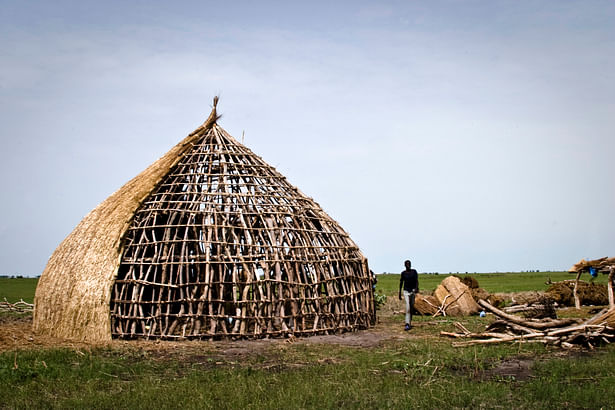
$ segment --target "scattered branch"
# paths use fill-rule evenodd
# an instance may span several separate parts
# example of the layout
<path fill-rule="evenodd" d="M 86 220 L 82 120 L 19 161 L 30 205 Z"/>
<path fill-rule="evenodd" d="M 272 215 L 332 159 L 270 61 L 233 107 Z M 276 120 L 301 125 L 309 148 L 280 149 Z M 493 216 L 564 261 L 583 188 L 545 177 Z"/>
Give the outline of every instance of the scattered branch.
<path fill-rule="evenodd" d="M 34 308 L 34 305 L 26 302 L 22 299 L 19 302 L 11 303 L 4 297 L 4 301 L 0 301 L 0 311 L 7 312 L 32 312 Z"/>
<path fill-rule="evenodd" d="M 508 314 L 494 307 L 484 300 L 480 300 L 479 304 L 500 318 L 489 325 L 484 333 L 471 333 L 462 324 L 454 324 L 462 333 L 440 332 L 441 336 L 472 339 L 467 341 L 452 343 L 456 347 L 469 346 L 479 344 L 489 344 L 505 342 L 537 342 L 569 348 L 577 346 L 584 346 L 591 349 L 598 345 L 615 341 L 615 327 L 612 326 L 615 309 L 604 310 L 597 315 L 581 323 L 577 319 L 543 320 L 525 320 L 517 316 Z"/>

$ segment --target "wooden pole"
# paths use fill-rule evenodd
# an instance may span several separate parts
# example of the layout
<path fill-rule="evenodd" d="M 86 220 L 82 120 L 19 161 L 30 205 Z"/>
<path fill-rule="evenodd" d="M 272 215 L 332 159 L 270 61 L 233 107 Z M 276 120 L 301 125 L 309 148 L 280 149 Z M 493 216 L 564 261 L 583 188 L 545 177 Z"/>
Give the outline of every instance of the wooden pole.
<path fill-rule="evenodd" d="M 543 329 L 567 326 L 572 324 L 577 323 L 577 319 L 570 318 L 555 320 L 551 320 L 538 322 L 534 322 L 530 320 L 524 319 L 517 316 L 508 314 L 496 308 L 484 300 L 479 300 L 478 304 L 482 306 L 498 316 L 499 316 L 511 322 L 525 327 L 537 329 Z"/>
<path fill-rule="evenodd" d="M 615 308 L 615 299 L 614 295 L 613 282 L 615 275 L 615 266 L 611 265 L 609 268 L 608 283 L 607 287 L 608 291 L 609 307 L 611 309 Z"/>
<path fill-rule="evenodd" d="M 578 295 L 578 291 L 577 293 L 579 281 L 582 271 L 580 270 L 577 274 L 574 286 L 573 293 L 575 303 L 575 307 L 576 309 L 580 309 L 581 307 L 580 301 Z"/>

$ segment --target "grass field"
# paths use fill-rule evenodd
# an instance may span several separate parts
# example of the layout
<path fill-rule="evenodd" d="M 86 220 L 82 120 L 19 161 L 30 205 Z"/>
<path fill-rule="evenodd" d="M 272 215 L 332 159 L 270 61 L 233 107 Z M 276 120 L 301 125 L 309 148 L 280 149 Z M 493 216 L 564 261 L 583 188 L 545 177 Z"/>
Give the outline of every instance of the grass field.
<path fill-rule="evenodd" d="M 189 360 L 172 354 L 162 359 L 155 354 L 134 349 L 96 349 L 85 351 L 73 349 L 9 352 L 0 356 L 0 397 L 4 406 L 12 408 L 54 407 L 61 408 L 394 408 L 613 408 L 615 378 L 612 369 L 615 364 L 615 349 L 609 348 L 588 356 L 558 357 L 536 345 L 508 345 L 459 349 L 450 348 L 449 342 L 423 336 L 372 348 L 353 348 L 330 345 L 294 345 L 277 348 L 272 358 L 268 353 L 243 358 L 241 362 L 220 358 L 208 361 L 206 353 Z M 514 365 L 526 362 L 532 363 L 531 374 L 522 377 L 497 371 L 498 365 L 508 361 Z"/>
<path fill-rule="evenodd" d="M 575 276 L 567 272 L 524 272 L 522 273 L 499 273 L 467 274 L 477 279 L 482 287 L 489 292 L 515 292 L 535 290 L 546 290 L 548 286 L 544 283 L 550 278 L 553 282 L 569 279 L 574 279 Z M 0 278 L 0 300 L 6 299 L 10 302 L 15 302 L 21 299 L 29 303 L 33 303 L 36 285 L 38 278 Z M 382 274 L 377 276 L 378 280 L 377 290 L 388 295 L 393 295 L 399 290 L 399 274 Z M 419 274 L 420 287 L 422 291 L 433 291 L 440 282 L 448 275 Z M 597 283 L 606 283 L 607 279 L 606 275 L 601 275 L 593 281 Z M 581 278 L 588 281 L 590 276 L 586 275 Z M 460 274 L 463 278 L 466 274 Z"/>
<path fill-rule="evenodd" d="M 22 299 L 26 302 L 33 303 L 35 293 L 36 285 L 38 282 L 38 278 L 0 278 L 0 300 L 4 300 L 6 298 L 8 302 L 14 303 Z"/>
<path fill-rule="evenodd" d="M 14 342 L 14 346 L 0 354 L 0 408 L 353 408 L 518 408 L 522 409 L 615 408 L 615 348 L 607 346 L 593 352 L 577 351 L 571 352 L 530 343 L 452 348 L 450 340 L 438 336 L 441 330 L 454 331 L 453 323 L 458 320 L 471 330 L 483 329 L 492 319 L 488 317 L 443 318 L 421 317 L 415 319 L 415 328 L 410 332 L 401 331 L 402 317 L 391 313 L 393 307 L 387 304 L 381 311 L 378 325 L 372 330 L 345 335 L 349 341 L 372 340 L 369 344 L 315 339 L 236 342 L 115 342 L 95 347 L 70 343 L 37 347 L 27 340 Z M 477 275 L 480 285 L 492 292 L 543 289 L 549 276 L 553 281 L 572 278 L 567 274 L 511 274 Z M 379 289 L 389 295 L 396 295 L 399 278 L 394 275 L 379 275 Z M 429 290 L 445 276 L 421 275 L 422 290 Z M 0 316 L 0 329 L 4 336 L 21 323 Z M 33 282 L 22 282 L 24 294 L 10 292 L 11 297 L 27 299 L 33 293 Z M 389 304 L 397 302 L 396 298 L 390 298 Z"/>
<path fill-rule="evenodd" d="M 471 274 L 458 274 L 459 277 L 470 276 L 476 278 L 482 288 L 491 293 L 504 292 L 515 292 L 539 290 L 545 291 L 549 287 L 546 283 L 550 278 L 553 282 L 565 280 L 575 279 L 576 275 L 565 272 L 523 272 L 521 273 L 493 273 Z M 397 293 L 399 289 L 399 274 L 383 274 L 377 275 L 378 281 L 377 290 L 388 295 L 392 295 Z M 433 291 L 442 280 L 449 275 L 441 275 L 419 274 L 419 285 L 422 292 L 426 291 L 428 292 Z M 600 275 L 594 279 L 595 283 L 607 284 L 607 275 Z M 591 278 L 588 274 L 584 274 L 580 279 L 588 282 Z"/>

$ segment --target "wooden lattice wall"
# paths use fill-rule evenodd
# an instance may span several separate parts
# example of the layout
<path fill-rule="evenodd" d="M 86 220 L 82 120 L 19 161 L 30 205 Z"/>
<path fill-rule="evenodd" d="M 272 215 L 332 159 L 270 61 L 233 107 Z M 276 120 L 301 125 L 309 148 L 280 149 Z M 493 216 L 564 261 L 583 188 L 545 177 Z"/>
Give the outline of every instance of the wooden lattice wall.
<path fill-rule="evenodd" d="M 121 262 L 111 295 L 111 329 L 113 337 L 206 338 L 224 336 L 263 337 L 289 334 L 302 335 L 368 328 L 375 319 L 372 284 L 366 259 L 345 231 L 314 202 L 289 183 L 283 176 L 215 124 L 171 170 L 136 212 L 134 219 L 124 238 Z"/>

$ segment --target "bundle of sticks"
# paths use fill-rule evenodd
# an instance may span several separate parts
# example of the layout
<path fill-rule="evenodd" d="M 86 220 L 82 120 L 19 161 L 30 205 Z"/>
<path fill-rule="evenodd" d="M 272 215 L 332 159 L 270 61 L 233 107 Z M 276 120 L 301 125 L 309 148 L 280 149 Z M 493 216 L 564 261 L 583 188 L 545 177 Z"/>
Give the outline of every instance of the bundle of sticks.
<path fill-rule="evenodd" d="M 29 312 L 33 311 L 34 305 L 26 302 L 22 298 L 19 302 L 11 303 L 4 297 L 4 301 L 0 301 L 0 311 L 21 312 Z"/>
<path fill-rule="evenodd" d="M 580 272 L 589 270 L 590 267 L 592 267 L 599 271 L 606 273 L 610 272 L 611 268 L 615 267 L 615 257 L 605 257 L 597 259 L 588 261 L 584 259 L 575 264 L 570 268 L 569 272 Z"/>
<path fill-rule="evenodd" d="M 468 331 L 460 322 L 454 323 L 460 333 L 446 332 L 440 332 L 441 336 L 472 339 L 467 341 L 452 343 L 455 347 L 506 342 L 537 342 L 569 348 L 581 346 L 593 349 L 594 346 L 615 341 L 615 309 L 604 310 L 586 321 L 577 318 L 555 319 L 526 319 L 506 313 L 496 308 L 484 300 L 480 300 L 479 304 L 499 318 L 489 325 L 483 333 L 475 333 Z"/>

